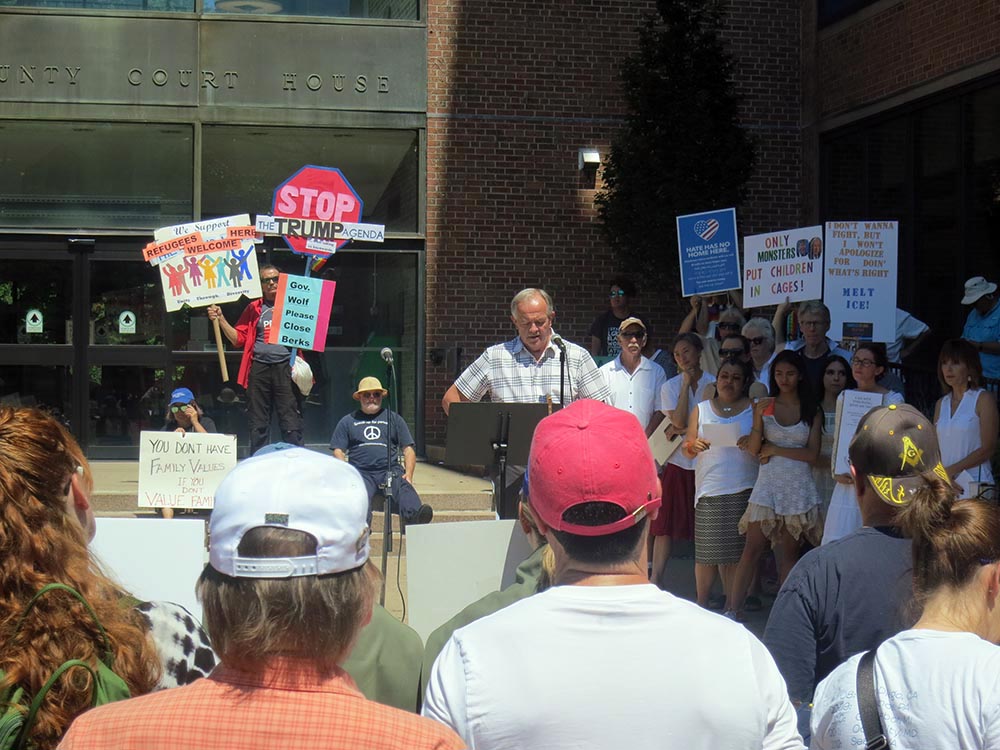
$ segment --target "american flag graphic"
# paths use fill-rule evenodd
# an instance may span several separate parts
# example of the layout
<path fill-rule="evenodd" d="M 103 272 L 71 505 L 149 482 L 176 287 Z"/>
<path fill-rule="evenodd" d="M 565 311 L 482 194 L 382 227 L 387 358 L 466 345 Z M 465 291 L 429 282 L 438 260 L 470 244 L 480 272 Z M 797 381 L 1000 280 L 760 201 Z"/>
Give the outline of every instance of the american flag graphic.
<path fill-rule="evenodd" d="M 698 221 L 694 226 L 694 230 L 699 237 L 704 240 L 707 241 L 714 237 L 720 226 L 718 221 L 714 219 Z"/>

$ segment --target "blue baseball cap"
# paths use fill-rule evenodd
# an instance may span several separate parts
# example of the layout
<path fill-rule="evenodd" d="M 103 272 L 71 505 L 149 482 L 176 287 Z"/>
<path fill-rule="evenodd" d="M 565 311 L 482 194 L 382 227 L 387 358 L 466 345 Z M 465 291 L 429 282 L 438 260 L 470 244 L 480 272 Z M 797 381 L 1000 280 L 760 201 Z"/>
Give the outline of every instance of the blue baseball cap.
<path fill-rule="evenodd" d="M 170 403 L 173 404 L 177 403 L 186 405 L 194 401 L 195 399 L 194 395 L 190 389 L 186 388 L 176 388 L 171 394 Z"/>

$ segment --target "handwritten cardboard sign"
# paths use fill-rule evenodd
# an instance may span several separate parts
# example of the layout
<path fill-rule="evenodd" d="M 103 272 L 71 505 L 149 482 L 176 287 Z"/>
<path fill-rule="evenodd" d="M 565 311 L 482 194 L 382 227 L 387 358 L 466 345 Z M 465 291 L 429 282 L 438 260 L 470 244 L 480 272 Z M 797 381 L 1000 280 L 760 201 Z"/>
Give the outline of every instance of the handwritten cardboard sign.
<path fill-rule="evenodd" d="M 896 336 L 897 251 L 898 245 L 898 221 L 842 221 L 826 223 L 826 256 L 824 294 L 823 298 L 831 313 L 830 337 L 836 340 L 855 339 L 860 341 L 893 342 Z"/>
<path fill-rule="evenodd" d="M 158 507 L 208 509 L 213 508 L 215 491 L 225 476 L 236 464 L 236 439 L 235 435 L 142 431 L 140 435 L 139 480 L 138 507 Z"/>
<path fill-rule="evenodd" d="M 268 343 L 279 344 L 292 348 L 323 351 L 325 346 L 336 282 L 309 277 L 280 274 L 278 288 L 273 311 L 272 322 L 268 335 Z"/>
<path fill-rule="evenodd" d="M 791 302 L 818 299 L 822 296 L 823 276 L 823 227 L 813 226 L 744 237 L 743 289 L 744 297 L 743 303 L 746 308 L 779 304 L 787 300 Z"/>

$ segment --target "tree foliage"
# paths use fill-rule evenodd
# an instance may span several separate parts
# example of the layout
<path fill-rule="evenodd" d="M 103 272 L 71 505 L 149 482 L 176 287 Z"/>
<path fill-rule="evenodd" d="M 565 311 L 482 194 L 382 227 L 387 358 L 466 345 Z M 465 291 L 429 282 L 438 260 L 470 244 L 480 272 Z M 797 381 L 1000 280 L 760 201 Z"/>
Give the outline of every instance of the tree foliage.
<path fill-rule="evenodd" d="M 720 38 L 722 12 L 717 0 L 657 0 L 658 14 L 646 19 L 640 31 L 638 48 L 623 64 L 622 78 L 628 113 L 623 128 L 615 138 L 603 170 L 604 188 L 595 198 L 605 237 L 614 251 L 619 265 L 643 280 L 646 287 L 663 290 L 676 287 L 678 264 L 675 216 L 738 205 L 755 163 L 754 139 L 739 123 L 737 98 L 732 81 L 733 63 Z"/>

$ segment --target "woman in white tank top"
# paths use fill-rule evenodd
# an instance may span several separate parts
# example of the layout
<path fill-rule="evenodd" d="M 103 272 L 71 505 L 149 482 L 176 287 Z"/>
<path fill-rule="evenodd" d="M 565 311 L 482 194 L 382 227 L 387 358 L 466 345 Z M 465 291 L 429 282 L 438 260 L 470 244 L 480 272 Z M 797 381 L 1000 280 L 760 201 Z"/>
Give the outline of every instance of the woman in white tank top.
<path fill-rule="evenodd" d="M 997 406 L 993 395 L 981 388 L 983 376 L 980 358 L 974 347 L 963 339 L 952 339 L 945 343 L 939 356 L 938 375 L 946 394 L 935 406 L 934 419 L 939 438 L 943 465 L 953 480 L 963 472 L 974 482 L 993 484 L 993 475 L 990 461 L 996 445 L 998 428 Z M 970 497 L 969 479 L 964 477 L 958 483 L 963 489 L 962 497 Z"/>

